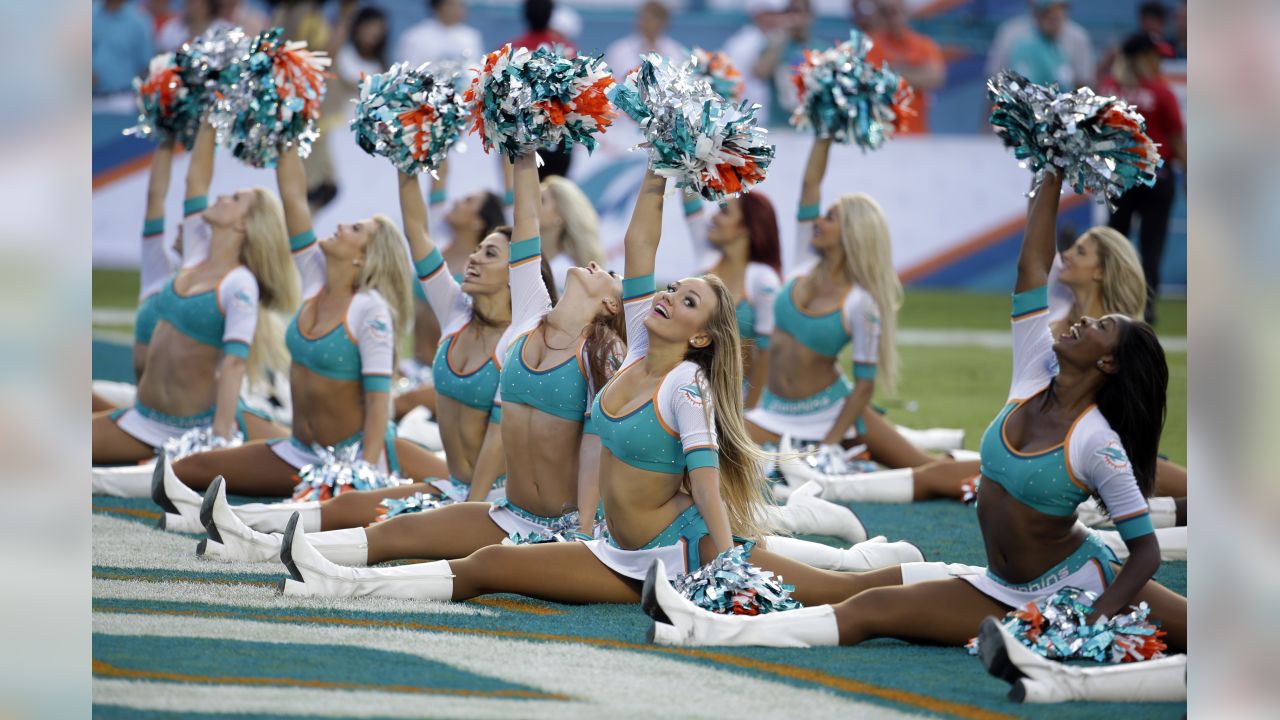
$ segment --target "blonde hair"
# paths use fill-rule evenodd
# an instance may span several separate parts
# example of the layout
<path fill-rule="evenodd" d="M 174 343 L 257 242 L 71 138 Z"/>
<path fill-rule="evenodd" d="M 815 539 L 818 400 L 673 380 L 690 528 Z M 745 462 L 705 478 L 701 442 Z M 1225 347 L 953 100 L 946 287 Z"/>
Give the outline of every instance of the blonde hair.
<path fill-rule="evenodd" d="M 1099 266 L 1102 271 L 1101 293 L 1104 314 L 1120 314 L 1139 321 L 1143 318 L 1147 297 L 1147 289 L 1144 275 L 1138 255 L 1129 239 L 1115 229 L 1105 226 L 1095 226 L 1081 235 L 1081 239 L 1089 239 L 1093 241 L 1098 254 Z"/>
<path fill-rule="evenodd" d="M 410 278 L 414 275 L 404 248 L 405 241 L 397 225 L 387 216 L 379 214 L 373 217 L 374 229 L 364 249 L 365 259 L 356 283 L 358 289 L 372 289 L 377 291 L 387 303 L 391 311 L 394 336 L 398 337 L 412 323 L 413 311 Z"/>
<path fill-rule="evenodd" d="M 570 256 L 577 265 L 584 266 L 593 261 L 598 263 L 604 261 L 604 254 L 598 238 L 598 216 L 590 200 L 575 183 L 561 176 L 549 176 L 542 181 L 542 190 L 551 194 L 555 201 L 557 209 L 564 222 L 564 226 L 560 241 L 561 249 Z"/>
<path fill-rule="evenodd" d="M 282 372 L 288 367 L 290 359 L 283 341 L 283 322 L 280 316 L 294 313 L 300 302 L 300 281 L 292 260 L 282 206 L 276 196 L 266 189 L 260 187 L 252 189 L 253 201 L 245 217 L 245 239 L 241 249 L 240 259 L 254 275 L 259 288 L 258 317 L 247 363 L 248 375 L 252 383 L 264 382 L 267 368 Z"/>
<path fill-rule="evenodd" d="M 846 269 L 853 281 L 864 288 L 873 298 L 880 310 L 880 335 L 878 357 L 877 381 L 888 394 L 896 390 L 899 361 L 896 345 L 896 320 L 903 301 L 903 289 L 893 264 L 890 236 L 886 219 L 878 203 L 865 193 L 842 195 L 837 202 L 840 212 L 841 242 L 845 257 Z"/>
<path fill-rule="evenodd" d="M 771 532 L 764 515 L 766 500 L 766 482 L 760 467 L 770 458 L 751 439 L 747 431 L 743 413 L 743 362 L 734 299 L 725 284 L 713 273 L 702 276 L 715 293 L 717 303 L 704 330 L 713 338 L 705 348 L 690 348 L 685 359 L 699 365 L 701 379 L 709 384 L 711 399 L 705 409 L 709 414 L 713 408 L 719 455 L 720 493 L 726 506 L 731 530 L 735 535 L 759 542 Z"/>

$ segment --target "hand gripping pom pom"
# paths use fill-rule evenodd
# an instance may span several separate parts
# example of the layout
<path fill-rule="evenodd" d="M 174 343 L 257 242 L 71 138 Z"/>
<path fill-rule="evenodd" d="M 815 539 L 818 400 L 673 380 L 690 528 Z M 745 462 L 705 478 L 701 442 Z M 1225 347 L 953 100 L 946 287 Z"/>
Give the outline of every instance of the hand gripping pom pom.
<path fill-rule="evenodd" d="M 903 127 L 906 117 L 915 113 L 910 107 L 912 92 L 903 79 L 884 65 L 878 68 L 865 59 L 873 44 L 865 35 L 855 30 L 850 32 L 850 39 L 824 51 L 805 50 L 805 59 L 793 77 L 801 102 L 789 122 L 799 129 L 811 127 L 819 138 L 829 138 L 836 142 L 856 144 L 864 149 L 877 149 Z"/>
<path fill-rule="evenodd" d="M 337 449 L 315 446 L 312 451 L 321 458 L 321 463 L 304 466 L 299 472 L 300 481 L 294 490 L 293 501 L 323 501 L 350 491 L 364 491 L 404 485 L 413 482 L 385 472 L 360 458 L 363 444 L 357 443 Z"/>
<path fill-rule="evenodd" d="M 752 542 L 724 552 L 694 572 L 678 576 L 672 586 L 686 598 L 703 609 L 720 614 L 756 615 L 795 609 L 803 606 L 790 595 L 795 586 L 782 584 L 782 578 L 748 563 Z"/>
<path fill-rule="evenodd" d="M 670 61 L 655 54 L 643 56 L 640 66 L 613 90 L 611 98 L 616 105 L 640 124 L 646 140 L 641 146 L 647 150 L 652 168 L 657 174 L 675 179 L 678 187 L 690 189 L 709 201 L 717 201 L 746 192 L 764 179 L 775 152 L 774 146 L 767 143 L 767 131 L 759 126 L 755 113 L 758 107 L 746 101 L 735 105 L 718 96 L 705 79 L 693 76 L 687 65 L 673 65 Z"/>
<path fill-rule="evenodd" d="M 1007 147 L 1013 148 L 1015 157 L 1031 166 L 1035 178 L 1031 195 L 1039 188 L 1046 172 L 1062 172 L 1065 180 L 1077 193 L 1090 194 L 1113 209 L 1116 198 L 1139 184 L 1150 186 L 1156 182 L 1156 173 L 1163 163 L 1155 143 L 1145 133 L 1145 120 L 1134 107 L 1115 97 L 1097 96 L 1089 87 L 1063 93 L 1053 86 L 1038 85 L 1013 72 L 1004 71 L 988 81 L 988 95 L 994 105 L 990 120 Z"/>
<path fill-rule="evenodd" d="M 306 49 L 306 43 L 281 40 L 281 28 L 273 28 L 262 33 L 253 41 L 248 58 L 237 65 L 240 73 L 232 78 L 224 71 L 221 94 L 211 118 L 220 143 L 228 147 L 236 157 L 257 168 L 275 168 L 281 150 L 297 146 L 300 157 L 309 155 L 312 142 L 318 137 L 316 125 L 325 91 L 325 69 L 331 62 L 325 53 Z"/>
<path fill-rule="evenodd" d="M 695 47 L 686 66 L 693 75 L 705 79 L 719 96 L 725 100 L 736 102 L 742 100 L 745 90 L 745 85 L 742 75 L 725 53 Z"/>
<path fill-rule="evenodd" d="M 369 154 L 387 157 L 403 173 L 414 175 L 425 170 L 433 174 L 445 159 L 451 147 L 456 143 L 469 115 L 469 109 L 463 104 L 451 76 L 434 74 L 427 64 L 415 69 L 403 62 L 392 66 L 387 72 L 362 79 L 351 129 L 355 132 L 357 144 Z"/>
<path fill-rule="evenodd" d="M 243 434 L 235 431 L 230 439 L 215 435 L 211 427 L 201 427 L 189 430 L 179 436 L 166 440 L 163 446 L 163 452 L 172 463 L 189 456 L 211 450 L 239 446 L 243 444 L 244 438 Z"/>
<path fill-rule="evenodd" d="M 174 141 L 189 150 L 194 144 L 204 110 L 201 103 L 202 88 L 189 89 L 174 53 L 164 53 L 156 56 L 151 60 L 147 77 L 134 79 L 134 87 L 137 94 L 138 120 L 136 125 L 123 131 L 125 135 L 133 135 L 160 142 Z"/>
<path fill-rule="evenodd" d="M 1165 633 L 1148 619 L 1150 610 L 1145 602 L 1134 606 L 1130 612 L 1090 625 L 1087 620 L 1097 596 L 1091 592 L 1068 586 L 1046 598 L 1009 612 L 1002 623 L 1011 634 L 1030 649 L 1046 658 L 1060 661 L 1089 659 L 1102 663 L 1134 662 L 1163 657 L 1166 644 L 1160 639 Z M 969 642 L 970 653 L 977 653 L 977 637 Z"/>
<path fill-rule="evenodd" d="M 377 509 L 377 516 L 374 522 L 381 522 L 402 515 L 408 515 L 454 504 L 459 501 L 448 497 L 436 496 L 418 491 L 411 496 L 403 498 L 391 498 L 383 499 Z"/>
<path fill-rule="evenodd" d="M 466 92 L 465 101 L 472 104 L 473 130 L 480 133 L 485 153 L 495 148 L 512 160 L 537 149 L 555 147 L 561 142 L 582 144 L 591 152 L 597 144 L 596 134 L 605 132 L 616 114 L 605 92 L 615 82 L 606 64 L 597 57 L 583 56 L 569 58 L 548 47 L 531 52 L 525 49 L 513 49 L 509 44 L 497 51 L 490 53 Z"/>

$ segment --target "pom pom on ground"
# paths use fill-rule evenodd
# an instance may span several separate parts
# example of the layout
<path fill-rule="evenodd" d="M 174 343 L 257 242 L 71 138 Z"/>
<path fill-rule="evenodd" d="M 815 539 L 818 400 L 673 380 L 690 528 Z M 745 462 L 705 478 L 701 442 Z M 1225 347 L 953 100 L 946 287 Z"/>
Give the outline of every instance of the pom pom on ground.
<path fill-rule="evenodd" d="M 910 107 L 912 91 L 900 77 L 886 66 L 878 67 L 864 59 L 873 44 L 867 36 L 855 30 L 850 32 L 850 40 L 823 51 L 805 50 L 805 61 L 798 67 L 793 78 L 799 94 L 800 104 L 793 114 L 791 124 L 799 129 L 812 128 L 818 138 L 829 138 L 836 142 L 855 144 L 865 149 L 877 149 L 897 131 L 901 130 L 907 116 L 914 112 Z"/>
<path fill-rule="evenodd" d="M 1012 148 L 1016 157 L 1030 167 L 1035 177 L 1031 194 L 1038 190 L 1046 172 L 1062 172 L 1066 183 L 1078 193 L 1094 195 L 1098 202 L 1113 206 L 1117 198 L 1137 185 L 1153 185 L 1162 162 L 1156 145 L 1145 132 L 1145 120 L 1134 107 L 1117 98 L 1096 95 L 1089 87 L 1061 93 L 1056 86 L 1038 85 L 1011 71 L 1003 71 L 988 81 L 988 95 L 995 106 L 989 120 L 1008 148 Z"/>
<path fill-rule="evenodd" d="M 300 481 L 294 490 L 293 501 L 323 501 L 349 491 L 364 491 L 404 485 L 413 482 L 381 470 L 361 458 L 362 444 L 357 443 L 337 449 L 315 446 L 312 451 L 321 458 L 321 463 L 304 466 L 299 472 Z"/>
<path fill-rule="evenodd" d="M 705 79 L 716 93 L 726 101 L 742 101 L 745 90 L 745 84 L 742 75 L 725 53 L 717 51 L 709 51 L 696 46 L 691 52 L 691 56 L 686 65 L 693 75 Z"/>
<path fill-rule="evenodd" d="M 755 615 L 796 609 L 803 606 L 790 595 L 795 586 L 783 584 L 781 577 L 750 564 L 749 559 L 752 542 L 724 552 L 694 572 L 677 576 L 673 588 L 702 609 L 721 614 Z"/>
<path fill-rule="evenodd" d="M 163 452 L 172 463 L 189 456 L 215 449 L 234 447 L 242 445 L 244 441 L 244 435 L 237 430 L 229 439 L 216 435 L 210 427 L 199 427 L 188 430 L 179 436 L 167 439 L 163 446 Z"/>
<path fill-rule="evenodd" d="M 454 504 L 459 501 L 448 497 L 437 496 L 419 491 L 410 496 L 402 498 L 391 498 L 383 499 L 376 511 L 377 515 L 374 522 L 381 522 L 398 516 L 417 513 Z"/>
<path fill-rule="evenodd" d="M 1002 622 L 1010 634 L 1036 653 L 1053 660 L 1092 660 L 1102 663 L 1134 662 L 1162 657 L 1167 645 L 1160 639 L 1165 633 L 1148 619 L 1150 610 L 1145 602 L 1133 607 L 1130 612 L 1092 624 L 1087 621 L 1097 597 L 1094 593 L 1067 586 L 1044 599 L 1009 612 Z M 969 644 L 970 652 L 976 654 L 978 645 L 975 637 Z"/>
<path fill-rule="evenodd" d="M 303 158 L 309 154 L 312 142 L 319 136 L 316 126 L 325 92 L 325 69 L 331 62 L 324 52 L 308 50 L 305 42 L 282 40 L 280 28 L 271 28 L 255 38 L 248 58 L 238 65 L 239 75 L 230 79 L 224 71 L 221 95 L 211 119 L 218 132 L 219 142 L 229 148 L 236 157 L 254 167 L 275 168 L 281 150 L 296 147 Z"/>
<path fill-rule="evenodd" d="M 606 64 L 598 57 L 584 56 L 570 58 L 549 48 L 541 48 L 532 52 L 525 49 L 514 49 L 508 44 L 499 50 L 488 54 L 481 69 L 466 92 L 465 101 L 472 104 L 473 130 L 479 133 L 486 153 L 495 148 L 511 160 L 538 149 L 555 147 L 561 142 L 584 145 L 589 151 L 595 148 L 598 134 L 603 133 L 612 122 L 615 114 L 606 92 L 615 82 Z"/>
<path fill-rule="evenodd" d="M 755 113 L 758 107 L 746 101 L 735 105 L 721 98 L 704 78 L 695 77 L 686 65 L 673 65 L 670 61 L 655 54 L 643 56 L 641 65 L 613 90 L 611 98 L 616 105 L 640 124 L 646 140 L 640 147 L 648 152 L 651 166 L 657 174 L 675 179 L 678 187 L 688 189 L 711 201 L 717 201 L 746 192 L 764 179 L 776 149 L 767 142 L 767 130 L 759 126 Z"/>
<path fill-rule="evenodd" d="M 403 173 L 414 175 L 425 170 L 434 174 L 458 139 L 470 113 L 456 90 L 451 76 L 434 74 L 428 63 L 413 69 L 406 62 L 392 66 L 387 72 L 362 78 L 356 110 L 350 126 L 355 133 L 357 144 L 369 154 L 386 157 Z"/>
<path fill-rule="evenodd" d="M 133 135 L 158 142 L 175 142 L 187 149 L 192 148 L 202 118 L 203 110 L 200 101 L 202 89 L 192 90 L 187 87 L 175 53 L 162 53 L 151 60 L 147 77 L 135 79 L 133 85 L 137 94 L 138 120 L 136 125 L 123 131 L 125 135 Z"/>

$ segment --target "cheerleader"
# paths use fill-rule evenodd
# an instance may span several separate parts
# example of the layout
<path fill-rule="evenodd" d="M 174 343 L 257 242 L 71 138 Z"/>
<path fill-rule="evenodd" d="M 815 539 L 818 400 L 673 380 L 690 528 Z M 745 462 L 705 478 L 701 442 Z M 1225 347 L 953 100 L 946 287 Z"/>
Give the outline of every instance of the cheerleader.
<path fill-rule="evenodd" d="M 303 278 L 304 304 L 290 324 L 285 338 L 292 357 L 290 383 L 293 407 L 293 437 L 197 453 L 173 464 L 173 473 L 185 488 L 169 483 L 156 499 L 167 510 L 195 520 L 201 499 L 191 490 L 205 490 L 217 475 L 225 476 L 229 490 L 243 495 L 282 496 L 292 493 L 300 467 L 324 462 L 312 448 L 360 446 L 359 457 L 382 470 L 416 478 L 443 474 L 445 467 L 438 457 L 407 441 L 396 438 L 389 416 L 389 395 L 397 332 L 409 312 L 408 266 L 401 235 L 391 220 L 381 215 L 337 228 L 334 236 L 318 242 L 312 229 L 303 168 L 297 153 L 282 153 L 276 171 L 294 258 Z"/>
<path fill-rule="evenodd" d="M 312 532 L 363 527 L 375 521 L 383 500 L 408 497 L 420 492 L 438 498 L 487 500 L 492 491 L 501 492 L 506 470 L 499 429 L 500 409 L 496 401 L 503 352 L 510 336 L 512 310 L 508 268 L 510 228 L 500 226 L 478 245 L 462 266 L 462 282 L 457 281 L 429 233 L 428 212 L 416 177 L 400 175 L 398 182 L 403 225 L 417 275 L 441 327 L 446 331 L 431 368 L 438 393 L 437 416 L 446 457 L 444 467 L 428 474 L 446 479 L 431 479 L 428 484 L 405 485 L 362 492 L 347 492 L 325 501 L 241 505 L 234 508 L 239 520 L 222 519 L 218 524 L 231 530 L 210 529 L 211 506 L 206 507 L 201 521 L 209 531 L 210 541 L 199 546 L 198 553 L 217 559 L 267 560 L 278 556 L 279 539 L 266 534 L 282 532 L 289 517 L 297 511 L 305 528 Z M 285 169 L 290 187 L 296 158 Z M 176 489 L 198 505 L 203 501 L 180 488 Z M 234 532 L 241 524 L 259 532 Z"/>
<path fill-rule="evenodd" d="M 642 578 L 653 558 L 666 558 L 673 573 L 696 569 L 735 544 L 735 535 L 759 541 L 765 533 L 762 521 L 764 483 L 758 468 L 763 456 L 747 436 L 742 420 L 741 362 L 733 297 L 715 276 L 682 279 L 655 294 L 653 272 L 660 233 L 665 180 L 650 170 L 644 181 L 626 237 L 626 279 L 622 282 L 623 311 L 627 321 L 628 352 L 621 368 L 595 397 L 590 420 L 602 443 L 598 486 L 609 529 L 602 540 L 485 547 L 460 560 L 384 568 L 349 568 L 330 562 L 310 544 L 296 517 L 286 530 L 281 557 L 291 576 L 282 583 L 285 593 L 340 596 L 374 595 L 460 601 L 486 593 L 513 592 L 560 602 L 636 602 L 639 598 Z M 796 595 L 813 603 L 839 599 L 868 588 L 901 581 L 896 567 L 869 573 L 842 573 L 815 569 L 758 548 L 750 556 L 761 567 L 780 573 L 800 588 Z"/>
<path fill-rule="evenodd" d="M 215 435 L 230 439 L 238 429 L 244 436 L 275 436 L 266 420 L 247 417 L 238 395 L 245 375 L 260 377 L 267 366 L 283 366 L 285 353 L 271 312 L 292 312 L 298 301 L 298 278 L 289 264 L 287 234 L 280 204 L 270 192 L 261 188 L 242 190 L 208 204 L 207 193 L 212 178 L 215 143 L 212 127 L 205 125 L 197 135 L 186 180 L 185 216 L 181 232 L 183 267 L 157 293 L 153 302 L 157 320 L 151 333 L 134 406 L 93 416 L 93 464 L 132 463 L 151 458 L 165 441 L 198 427 L 210 427 Z M 159 176 L 155 177 L 148 194 L 148 214 L 153 220 L 163 215 Z M 163 163 L 165 152 L 154 162 Z"/>
<path fill-rule="evenodd" d="M 605 262 L 605 255 L 598 238 L 598 216 L 590 200 L 574 182 L 558 175 L 548 175 L 541 184 L 540 226 L 544 255 L 548 260 L 557 287 L 562 293 L 567 281 L 567 274 L 572 267 L 587 267 L 594 263 L 598 265 Z"/>
<path fill-rule="evenodd" d="M 666 581 L 666 568 L 656 561 L 646 584 L 644 607 L 655 620 L 652 636 L 657 643 L 677 645 L 771 645 L 776 646 L 853 645 L 875 637 L 893 637 L 916 642 L 961 645 L 978 633 L 981 622 L 1070 586 L 1097 593 L 1089 621 L 1115 616 L 1133 603 L 1148 602 L 1152 618 L 1161 621 L 1169 647 L 1178 652 L 1186 648 L 1186 600 L 1151 579 L 1161 560 L 1145 500 L 1154 486 L 1156 452 L 1164 417 L 1168 372 L 1163 351 L 1150 326 L 1124 316 L 1084 317 L 1055 338 L 1050 332 L 1046 282 L 1054 254 L 1054 226 L 1062 179 L 1050 175 L 1031 204 L 1013 301 L 1013 379 L 1008 402 L 982 438 L 982 478 L 978 493 L 978 518 L 987 552 L 989 568 L 922 563 L 907 563 L 900 568 L 902 586 L 871 589 L 837 603 L 750 618 L 712 615 L 685 601 Z M 1102 499 L 1130 551 L 1129 560 L 1120 566 L 1112 553 L 1075 519 L 1076 505 L 1090 494 Z"/>
<path fill-rule="evenodd" d="M 823 497 L 831 500 L 904 502 L 941 497 L 962 498 L 964 482 L 977 475 L 977 462 L 937 460 L 918 449 L 877 413 L 868 411 L 876 386 L 893 393 L 897 374 L 896 319 L 903 292 L 892 262 L 888 227 L 880 207 L 866 194 L 844 195 L 823 215 L 820 211 L 820 184 L 825 174 L 831 140 L 815 139 L 804 177 L 796 243 L 807 269 L 786 282 L 779 290 L 774 309 L 775 330 L 769 345 L 769 373 L 760 405 L 747 413 L 748 427 L 757 443 L 778 443 L 784 434 L 800 440 L 821 442 L 829 454 L 840 454 L 839 445 L 848 440 L 865 445 L 874 460 L 897 470 L 875 473 L 874 482 L 860 477 L 857 483 L 813 471 L 799 461 L 782 464 L 789 483 L 814 479 L 823 484 Z M 852 345 L 852 386 L 835 362 L 847 345 Z"/>

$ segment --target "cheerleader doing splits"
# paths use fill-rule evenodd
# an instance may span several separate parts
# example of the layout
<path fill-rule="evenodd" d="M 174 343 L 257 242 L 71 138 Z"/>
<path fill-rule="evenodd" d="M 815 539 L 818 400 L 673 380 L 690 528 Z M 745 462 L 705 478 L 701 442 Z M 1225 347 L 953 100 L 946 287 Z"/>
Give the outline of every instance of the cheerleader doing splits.
<path fill-rule="evenodd" d="M 245 495 L 284 496 L 292 493 L 300 467 L 324 462 L 312 449 L 316 446 L 340 448 L 359 445 L 359 457 L 382 470 L 418 478 L 441 474 L 446 468 L 439 458 L 409 441 L 397 439 L 389 419 L 389 394 L 397 331 L 409 311 L 409 269 L 401 235 L 391 220 L 382 215 L 338 227 L 334 236 L 318 242 L 312 229 L 303 168 L 296 153 L 282 153 L 276 172 L 295 261 L 303 277 L 305 302 L 289 326 L 286 337 L 292 360 L 290 382 L 293 405 L 293 437 L 198 453 L 174 463 L 173 474 L 188 488 L 204 491 L 217 475 L 225 476 L 230 491 Z M 169 484 L 167 497 L 199 506 L 200 498 Z"/>
<path fill-rule="evenodd" d="M 150 336 L 134 407 L 96 414 L 93 419 L 92 464 L 131 463 L 149 459 L 169 439 L 199 427 L 211 427 L 215 435 L 230 439 L 238 428 L 246 437 L 276 437 L 280 432 L 266 420 L 246 413 L 238 398 L 245 375 L 258 376 L 267 365 L 284 365 L 285 353 L 271 312 L 293 312 L 299 295 L 297 275 L 290 266 L 284 217 L 278 200 L 266 189 L 242 190 L 208 204 L 207 193 L 212 178 L 215 143 L 212 129 L 206 125 L 198 133 L 187 174 L 182 235 L 183 268 L 164 285 L 153 301 L 157 320 Z M 164 189 L 157 174 L 148 191 L 148 217 L 162 218 Z M 159 153 L 152 166 L 163 162 L 171 153 Z"/>
<path fill-rule="evenodd" d="M 664 567 L 655 564 L 646 587 L 646 609 L 656 621 L 652 636 L 659 643 L 683 645 L 852 645 L 875 637 L 893 637 L 916 642 L 961 645 L 978 633 L 982 621 L 1073 586 L 1098 593 L 1090 620 L 1115 616 L 1133 603 L 1148 602 L 1152 618 L 1162 622 L 1170 648 L 1178 652 L 1186 648 L 1186 600 L 1151 580 L 1161 560 L 1145 499 L 1153 487 L 1157 446 L 1164 418 L 1168 372 L 1163 351 L 1150 326 L 1122 315 L 1083 318 L 1055 338 L 1049 332 L 1046 281 L 1054 253 L 1054 225 L 1061 186 L 1060 178 L 1048 178 L 1031 206 L 1013 303 L 1013 379 L 1008 401 L 982 438 L 982 479 L 978 493 L 978 514 L 989 565 L 987 569 L 916 562 L 901 566 L 902 587 L 881 587 L 853 595 L 839 603 L 744 619 L 706 613 L 681 598 L 665 581 Z M 1118 566 L 1112 553 L 1075 519 L 1076 504 L 1092 494 L 1104 500 L 1130 552 L 1129 561 Z"/>
<path fill-rule="evenodd" d="M 463 559 L 389 568 L 347 568 L 331 563 L 310 545 L 295 518 L 287 529 L 281 556 L 291 575 L 284 583 L 286 593 L 323 595 L 369 595 L 462 600 L 486 593 L 513 592 L 561 602 L 634 602 L 639 599 L 640 581 L 653 558 L 666 557 L 672 573 L 694 569 L 734 545 L 734 534 L 758 539 L 765 533 L 761 525 L 764 485 L 758 469 L 761 456 L 746 434 L 741 417 L 741 363 L 733 298 L 714 275 L 673 282 L 663 293 L 653 293 L 653 267 L 659 239 L 665 180 L 650 171 L 646 176 L 625 240 L 627 277 L 622 286 L 629 349 L 622 367 L 595 397 L 590 421 L 602 444 L 598 486 L 609 528 L 604 540 L 486 547 Z M 798 594 L 812 603 L 842 598 L 873 585 L 900 581 L 896 568 L 861 574 L 823 571 L 756 549 L 753 561 L 805 589 Z"/>

